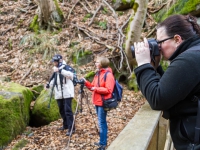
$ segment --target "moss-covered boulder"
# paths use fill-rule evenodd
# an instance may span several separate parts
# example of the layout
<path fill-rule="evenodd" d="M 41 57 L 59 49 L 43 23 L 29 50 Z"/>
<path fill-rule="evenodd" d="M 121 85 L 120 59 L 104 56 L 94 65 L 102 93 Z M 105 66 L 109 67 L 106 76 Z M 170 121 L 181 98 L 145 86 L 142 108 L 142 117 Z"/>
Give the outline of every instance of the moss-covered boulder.
<path fill-rule="evenodd" d="M 165 19 L 169 16 L 175 14 L 181 14 L 185 15 L 190 13 L 191 14 L 197 16 L 199 16 L 200 14 L 200 1 L 198 0 L 176 0 L 175 3 L 172 3 L 171 7 L 167 6 L 165 6 L 169 8 L 165 8 L 162 9 L 157 13 L 153 15 L 153 16 L 157 22 L 163 21 Z M 165 10 L 167 9 L 167 11 Z"/>
<path fill-rule="evenodd" d="M 49 123 L 58 119 L 61 118 L 58 107 L 57 102 L 54 98 L 54 93 L 51 99 L 51 103 L 50 100 L 51 90 L 43 90 L 37 99 L 31 112 L 31 123 L 30 121 L 31 126 L 40 127 L 38 126 L 48 125 Z M 76 102 L 73 98 L 72 105 L 72 110 L 74 111 L 76 106 Z"/>
<path fill-rule="evenodd" d="M 33 87 L 32 86 L 31 90 L 34 96 L 34 99 L 38 99 L 37 98 L 40 94 L 43 89 L 44 89 L 44 85 L 38 85 Z"/>
<path fill-rule="evenodd" d="M 77 52 L 76 52 L 72 55 L 72 59 L 73 63 L 80 65 L 84 65 L 92 61 L 93 61 L 94 58 L 93 57 L 92 51 L 88 50 L 82 50 Z"/>
<path fill-rule="evenodd" d="M 133 5 L 135 1 L 136 0 L 113 0 L 113 8 L 118 11 L 126 10 L 133 7 Z"/>
<path fill-rule="evenodd" d="M 20 85 L 16 83 L 8 82 L 6 83 L 0 82 L 0 147 L 2 147 L 6 145 L 17 135 L 21 133 L 22 133 L 25 128 L 29 123 L 30 115 L 30 105 L 33 95 L 31 91 L 27 88 Z"/>

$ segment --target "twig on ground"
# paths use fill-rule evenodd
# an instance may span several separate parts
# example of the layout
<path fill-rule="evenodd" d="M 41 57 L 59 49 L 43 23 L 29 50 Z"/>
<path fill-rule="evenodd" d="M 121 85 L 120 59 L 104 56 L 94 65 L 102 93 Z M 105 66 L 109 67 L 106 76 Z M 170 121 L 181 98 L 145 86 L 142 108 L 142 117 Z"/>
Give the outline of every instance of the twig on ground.
<path fill-rule="evenodd" d="M 91 13 L 90 9 L 89 11 L 88 9 L 84 3 L 80 2 L 79 2 L 86 10 L 88 13 Z"/>
<path fill-rule="evenodd" d="M 85 1 L 92 11 L 92 5 L 91 7 L 90 3 L 86 0 Z"/>
<path fill-rule="evenodd" d="M 32 64 L 30 68 L 28 71 L 22 78 L 19 82 L 19 84 L 28 76 L 32 69 L 32 65 L 33 66 Z"/>
<path fill-rule="evenodd" d="M 94 18 L 99 10 L 101 9 L 102 5 L 102 3 L 101 3 L 93 15 L 93 18 L 92 16 L 91 20 L 88 25 L 89 27 L 91 25 L 94 19 Z"/>
<path fill-rule="evenodd" d="M 68 20 L 74 8 L 80 0 L 77 0 L 77 1 L 70 10 L 67 18 Z"/>

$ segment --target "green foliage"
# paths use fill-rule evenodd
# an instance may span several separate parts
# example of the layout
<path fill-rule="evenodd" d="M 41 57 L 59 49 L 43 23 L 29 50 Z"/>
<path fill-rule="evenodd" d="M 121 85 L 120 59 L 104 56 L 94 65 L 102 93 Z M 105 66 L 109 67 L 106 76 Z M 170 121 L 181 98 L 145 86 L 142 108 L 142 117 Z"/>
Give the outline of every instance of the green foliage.
<path fill-rule="evenodd" d="M 161 64 L 163 70 L 166 71 L 169 65 L 169 62 L 164 60 L 161 60 L 160 64 Z"/>
<path fill-rule="evenodd" d="M 87 19 L 92 17 L 92 14 L 88 13 L 88 15 L 87 13 L 83 19 L 83 21 L 84 23 Z"/>
<path fill-rule="evenodd" d="M 90 72 L 85 75 L 85 79 L 86 79 L 91 82 L 92 82 L 93 79 L 95 75 L 95 73 L 96 72 L 92 71 Z"/>
<path fill-rule="evenodd" d="M 108 10 L 106 7 L 103 7 L 102 13 L 105 14 L 107 14 Z"/>
<path fill-rule="evenodd" d="M 71 42 L 69 46 L 71 48 L 75 47 L 74 46 L 79 44 L 81 42 L 73 41 L 75 42 Z"/>
<path fill-rule="evenodd" d="M 112 3 L 115 3 L 116 1 L 117 0 L 112 0 Z"/>
<path fill-rule="evenodd" d="M 3 81 L 8 82 L 12 81 L 11 80 L 11 77 L 7 76 L 6 76 Z"/>
<path fill-rule="evenodd" d="M 13 149 L 11 150 L 19 150 L 23 148 L 28 142 L 27 140 L 23 139 L 21 140 L 17 143 L 15 144 Z"/>
<path fill-rule="evenodd" d="M 39 28 L 38 15 L 35 15 L 29 27 L 31 28 L 29 29 L 32 29 L 35 33 L 39 33 Z"/>
<path fill-rule="evenodd" d="M 98 25 L 103 29 L 105 29 L 103 30 L 107 29 L 107 21 L 100 21 Z"/>
<path fill-rule="evenodd" d="M 121 16 L 125 13 L 122 11 L 117 11 L 118 15 L 119 16 Z"/>
<path fill-rule="evenodd" d="M 136 77 L 134 73 L 132 73 L 130 78 L 128 80 L 128 89 L 130 90 L 134 90 L 136 92 L 140 91 L 139 90 L 137 82 Z"/>
<path fill-rule="evenodd" d="M 22 38 L 20 42 L 20 46 L 24 48 L 25 46 L 29 47 L 26 49 L 32 57 L 33 56 L 36 54 L 43 54 L 43 59 L 50 58 L 56 53 L 57 53 L 58 50 L 56 46 L 60 44 L 60 43 L 57 36 L 52 36 L 51 33 L 45 32 L 41 32 L 41 34 L 32 34 L 26 35 Z"/>

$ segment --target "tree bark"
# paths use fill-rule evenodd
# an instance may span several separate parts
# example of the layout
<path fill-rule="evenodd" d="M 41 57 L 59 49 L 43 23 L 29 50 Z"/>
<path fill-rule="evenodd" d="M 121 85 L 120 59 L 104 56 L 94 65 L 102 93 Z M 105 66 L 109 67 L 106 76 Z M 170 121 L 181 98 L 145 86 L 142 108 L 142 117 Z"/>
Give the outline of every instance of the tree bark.
<path fill-rule="evenodd" d="M 135 64 L 136 66 L 135 59 L 133 59 L 132 54 L 130 48 L 134 43 L 134 42 L 138 42 L 140 40 L 142 28 L 144 23 L 144 21 L 146 17 L 147 10 L 148 0 L 135 0 L 135 3 L 134 3 L 132 16 L 130 20 L 128 28 L 127 37 L 125 45 L 125 51 L 127 55 L 129 63 L 132 68 L 133 68 Z"/>
<path fill-rule="evenodd" d="M 38 19 L 40 27 L 42 27 L 47 28 L 52 27 L 54 22 L 60 23 L 62 22 L 64 17 L 63 16 L 62 12 L 59 7 L 58 4 L 57 0 L 35 0 L 35 1 L 38 5 L 38 17 L 39 17 Z"/>

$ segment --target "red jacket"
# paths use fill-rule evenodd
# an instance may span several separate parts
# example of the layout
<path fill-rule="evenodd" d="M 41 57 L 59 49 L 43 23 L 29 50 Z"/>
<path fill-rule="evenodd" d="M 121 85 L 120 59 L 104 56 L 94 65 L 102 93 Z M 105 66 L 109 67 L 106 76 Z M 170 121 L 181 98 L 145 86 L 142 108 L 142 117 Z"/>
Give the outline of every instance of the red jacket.
<path fill-rule="evenodd" d="M 99 72 L 100 73 L 99 82 L 100 86 L 99 88 L 98 81 L 98 73 L 95 75 L 93 80 L 91 84 L 88 80 L 87 82 L 86 80 L 85 85 L 90 91 L 90 88 L 95 87 L 96 87 L 94 91 L 91 92 L 93 92 L 92 95 L 93 104 L 98 106 L 102 106 L 102 99 L 101 95 L 103 95 L 105 100 L 111 98 L 112 96 L 113 88 L 114 90 L 115 81 L 112 71 L 113 70 L 109 67 L 110 68 L 101 68 Z M 106 80 L 104 83 L 104 74 L 108 71 L 111 73 L 107 73 Z"/>

